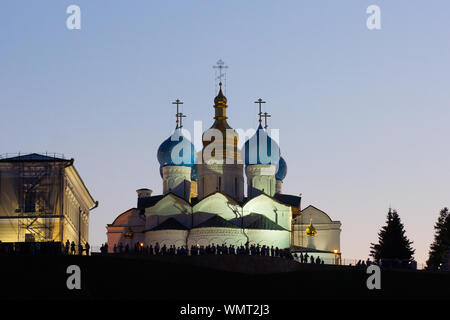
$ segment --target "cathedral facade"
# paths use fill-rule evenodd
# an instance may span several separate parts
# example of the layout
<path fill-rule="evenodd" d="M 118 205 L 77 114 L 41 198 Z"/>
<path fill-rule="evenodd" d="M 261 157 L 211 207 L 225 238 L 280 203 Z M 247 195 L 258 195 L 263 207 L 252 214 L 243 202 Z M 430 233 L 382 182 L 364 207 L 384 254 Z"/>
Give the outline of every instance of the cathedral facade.
<path fill-rule="evenodd" d="M 276 141 L 269 136 L 266 125 L 264 129 L 261 124 L 261 110 L 259 114 L 259 126 L 254 135 L 246 141 L 241 151 L 238 147 L 238 134 L 227 122 L 227 100 L 221 88 L 214 100 L 214 124 L 202 134 L 203 149 L 196 154 L 193 144 L 184 136 L 181 122 L 183 115 L 177 111 L 177 125 L 172 135 L 162 142 L 156 153 L 160 166 L 163 194 L 154 196 L 151 189 L 137 189 L 138 199 L 136 208 L 132 208 L 121 214 L 107 227 L 108 247 L 111 253 L 118 245 L 133 247 L 137 242 L 142 246 L 153 245 L 183 247 L 218 245 L 230 245 L 239 246 L 247 244 L 290 249 L 295 252 L 314 252 L 320 257 L 340 255 L 340 221 L 334 221 L 324 212 L 311 206 L 301 210 L 301 196 L 283 194 L 282 185 L 287 173 L 287 164 Z"/>

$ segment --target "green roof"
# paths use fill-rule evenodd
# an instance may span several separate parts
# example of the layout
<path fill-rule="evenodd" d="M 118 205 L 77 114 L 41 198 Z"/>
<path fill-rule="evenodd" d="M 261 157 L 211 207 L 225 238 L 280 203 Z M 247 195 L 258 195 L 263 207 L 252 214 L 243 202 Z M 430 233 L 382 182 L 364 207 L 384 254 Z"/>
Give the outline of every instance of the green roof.
<path fill-rule="evenodd" d="M 167 219 L 163 222 L 157 226 L 147 231 L 169 230 L 188 230 L 188 228 L 179 222 L 174 218 L 173 217 L 168 219 Z"/>
<path fill-rule="evenodd" d="M 214 216 L 194 227 L 195 228 L 210 228 L 214 227 L 227 228 L 239 228 L 239 227 L 218 215 L 214 215 Z"/>
<path fill-rule="evenodd" d="M 258 214 L 258 217 L 254 220 L 252 222 L 248 222 L 246 225 L 244 220 L 244 226 L 246 229 L 250 229 L 271 230 L 278 230 L 282 231 L 287 230 L 282 227 L 265 216 L 263 215 Z"/>
<path fill-rule="evenodd" d="M 265 216 L 257 213 L 251 213 L 248 215 L 246 215 L 242 218 L 235 218 L 230 221 L 233 223 L 246 229 L 272 230 L 278 230 L 282 231 L 287 230 L 282 227 Z"/>

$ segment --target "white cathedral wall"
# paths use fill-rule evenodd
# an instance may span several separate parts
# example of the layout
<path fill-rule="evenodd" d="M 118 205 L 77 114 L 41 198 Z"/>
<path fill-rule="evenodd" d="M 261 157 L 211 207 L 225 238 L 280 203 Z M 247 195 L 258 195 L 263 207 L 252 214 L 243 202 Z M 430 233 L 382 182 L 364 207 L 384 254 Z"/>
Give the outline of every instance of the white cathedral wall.
<path fill-rule="evenodd" d="M 247 238 L 241 229 L 235 228 L 196 228 L 191 230 L 189 234 L 188 245 L 190 247 L 193 245 L 205 246 L 214 244 L 217 245 L 217 244 L 222 245 L 222 244 L 239 246 L 243 245 L 247 242 Z"/>
<path fill-rule="evenodd" d="M 159 230 L 155 231 L 149 231 L 145 232 L 145 239 L 144 241 L 145 245 L 151 245 L 154 247 L 157 242 L 158 242 L 161 248 L 164 244 L 168 247 L 174 245 L 177 247 L 181 247 L 186 245 L 186 239 L 188 234 L 188 230 Z"/>
<path fill-rule="evenodd" d="M 194 225 L 202 222 L 201 219 L 197 219 L 196 215 L 201 213 L 216 214 L 222 217 L 227 220 L 242 216 L 241 215 L 241 207 L 233 200 L 219 193 L 216 193 L 206 198 L 203 199 L 193 207 L 192 211 L 194 214 L 194 218 L 196 221 Z"/>
<path fill-rule="evenodd" d="M 323 211 L 313 206 L 309 206 L 302 210 L 299 216 L 294 219 L 293 226 L 294 230 L 293 235 L 293 245 L 307 247 L 308 240 L 305 232 L 311 220 L 317 231 L 314 241 L 315 248 L 320 250 L 332 251 L 337 248 L 340 252 L 340 241 L 341 223 L 338 221 L 334 221 Z"/>
<path fill-rule="evenodd" d="M 340 251 L 340 224 L 315 224 L 313 223 L 317 231 L 317 233 L 313 241 L 315 249 L 327 251 L 332 251 L 336 249 Z M 305 224 L 301 225 L 294 225 L 293 240 L 293 245 L 297 246 L 308 247 L 308 236 L 306 236 L 306 229 L 309 224 Z"/>
<path fill-rule="evenodd" d="M 258 244 L 262 246 L 265 245 L 271 247 L 271 246 L 278 247 L 279 249 L 290 248 L 290 231 L 274 230 L 264 230 L 246 229 L 246 232 L 249 238 L 249 243 L 257 245 Z"/>
<path fill-rule="evenodd" d="M 240 201 L 244 198 L 244 189 L 243 166 L 242 164 L 203 164 L 198 166 L 198 189 L 197 189 L 199 198 L 202 199 L 218 191 L 222 192 Z"/>
<path fill-rule="evenodd" d="M 249 201 L 244 205 L 243 210 L 244 216 L 253 213 L 257 213 L 265 216 L 278 224 L 282 227 L 287 230 L 291 230 L 291 208 L 288 206 L 280 203 L 263 194 L 262 194 L 254 198 Z"/>

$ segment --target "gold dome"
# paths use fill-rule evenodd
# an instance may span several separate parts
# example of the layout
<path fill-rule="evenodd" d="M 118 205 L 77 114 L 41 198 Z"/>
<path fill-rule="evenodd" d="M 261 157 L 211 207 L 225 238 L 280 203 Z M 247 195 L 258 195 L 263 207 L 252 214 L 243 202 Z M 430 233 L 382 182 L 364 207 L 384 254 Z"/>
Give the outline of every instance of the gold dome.
<path fill-rule="evenodd" d="M 311 218 L 310 223 L 306 230 L 306 235 L 309 236 L 314 236 L 318 233 L 317 232 L 315 228 L 312 223 L 312 219 Z"/>
<path fill-rule="evenodd" d="M 227 99 L 224 95 L 222 91 L 222 84 L 221 82 L 219 83 L 220 89 L 218 94 L 215 98 L 214 101 L 215 105 L 220 105 L 218 104 L 226 105 L 227 103 Z"/>

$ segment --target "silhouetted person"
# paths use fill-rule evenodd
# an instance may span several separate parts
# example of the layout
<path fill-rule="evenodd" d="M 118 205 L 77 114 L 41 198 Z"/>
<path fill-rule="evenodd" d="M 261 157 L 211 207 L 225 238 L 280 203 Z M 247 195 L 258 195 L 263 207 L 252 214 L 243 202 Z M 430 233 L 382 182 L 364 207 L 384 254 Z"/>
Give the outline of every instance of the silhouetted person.
<path fill-rule="evenodd" d="M 89 243 L 87 242 L 86 241 L 85 247 L 86 255 L 89 255 L 90 247 Z"/>
<path fill-rule="evenodd" d="M 70 246 L 71 255 L 75 255 L 75 250 L 76 252 L 75 246 L 76 246 L 74 242 L 73 240 Z"/>
<path fill-rule="evenodd" d="M 67 240 L 65 244 L 64 251 L 65 255 L 68 255 L 69 254 L 70 244 L 69 240 Z"/>

